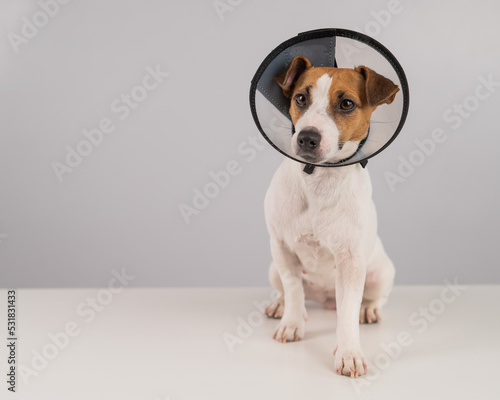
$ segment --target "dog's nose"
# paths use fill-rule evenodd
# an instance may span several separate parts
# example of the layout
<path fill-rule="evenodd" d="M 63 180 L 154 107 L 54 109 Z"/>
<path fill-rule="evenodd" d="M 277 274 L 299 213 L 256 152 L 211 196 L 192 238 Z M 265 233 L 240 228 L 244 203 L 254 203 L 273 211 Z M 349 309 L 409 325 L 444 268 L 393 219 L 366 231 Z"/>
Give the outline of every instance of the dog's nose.
<path fill-rule="evenodd" d="M 297 138 L 297 143 L 301 150 L 307 152 L 311 152 L 315 150 L 318 146 L 320 144 L 321 138 L 319 131 L 314 128 L 306 128 L 300 132 Z"/>

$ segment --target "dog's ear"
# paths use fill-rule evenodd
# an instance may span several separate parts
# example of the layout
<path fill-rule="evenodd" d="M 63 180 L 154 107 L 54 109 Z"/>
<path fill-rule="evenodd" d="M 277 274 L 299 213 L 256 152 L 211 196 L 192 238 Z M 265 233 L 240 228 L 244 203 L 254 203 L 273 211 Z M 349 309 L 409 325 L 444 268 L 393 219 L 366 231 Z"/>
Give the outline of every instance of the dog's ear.
<path fill-rule="evenodd" d="M 275 75 L 274 79 L 281 88 L 283 92 L 286 97 L 291 98 L 293 90 L 293 86 L 300 75 L 307 69 L 312 67 L 312 65 L 308 59 L 301 56 L 296 56 L 292 61 L 289 67 L 276 76 Z"/>
<path fill-rule="evenodd" d="M 364 66 L 359 66 L 354 70 L 361 74 L 365 80 L 366 96 L 368 103 L 372 108 L 384 104 L 392 104 L 396 94 L 399 90 L 398 86 L 396 85 L 390 80 L 370 69 Z"/>

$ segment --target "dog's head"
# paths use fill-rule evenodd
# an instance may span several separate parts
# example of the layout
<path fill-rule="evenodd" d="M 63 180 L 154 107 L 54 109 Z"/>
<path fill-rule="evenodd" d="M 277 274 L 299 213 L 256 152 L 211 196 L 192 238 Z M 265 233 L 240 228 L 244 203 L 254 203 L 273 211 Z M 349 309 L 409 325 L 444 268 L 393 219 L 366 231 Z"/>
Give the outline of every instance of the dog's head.
<path fill-rule="evenodd" d="M 291 99 L 290 113 L 296 132 L 292 137 L 292 149 L 296 156 L 314 164 L 329 162 L 334 163 L 351 156 L 357 151 L 359 143 L 366 137 L 372 112 L 380 105 L 392 103 L 399 88 L 390 80 L 363 65 L 353 69 L 314 67 L 306 57 L 296 56 L 289 67 L 274 78 L 283 91 L 284 95 Z"/>

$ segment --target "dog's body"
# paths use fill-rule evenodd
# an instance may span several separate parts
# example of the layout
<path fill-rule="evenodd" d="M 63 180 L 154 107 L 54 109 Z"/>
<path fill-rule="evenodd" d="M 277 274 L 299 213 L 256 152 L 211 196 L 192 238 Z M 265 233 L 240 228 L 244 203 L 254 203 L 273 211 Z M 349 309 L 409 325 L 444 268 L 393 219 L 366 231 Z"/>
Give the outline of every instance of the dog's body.
<path fill-rule="evenodd" d="M 368 172 L 358 164 L 335 168 L 316 168 L 310 175 L 303 172 L 303 165 L 287 158 L 275 174 L 265 200 L 266 221 L 271 238 L 271 250 L 273 258 L 269 273 L 271 283 L 278 293 L 278 298 L 265 310 L 268 316 L 282 319 L 273 337 L 282 342 L 302 339 L 307 316 L 304 301 L 308 299 L 324 303 L 327 308 L 336 308 L 338 314 L 335 370 L 341 374 L 356 376 L 366 373 L 366 365 L 360 344 L 358 322 L 376 322 L 380 320 L 380 311 L 393 285 L 394 267 L 387 255 L 377 234 L 377 217 L 371 194 L 372 190 Z M 370 115 L 379 104 L 391 103 L 398 89 L 391 81 L 364 67 L 358 67 L 355 71 L 329 68 L 314 68 L 304 57 L 296 57 L 288 69 L 275 79 L 291 101 L 290 114 L 297 130 L 292 139 L 292 147 L 298 157 L 313 163 L 335 162 L 354 154 L 368 130 Z"/>

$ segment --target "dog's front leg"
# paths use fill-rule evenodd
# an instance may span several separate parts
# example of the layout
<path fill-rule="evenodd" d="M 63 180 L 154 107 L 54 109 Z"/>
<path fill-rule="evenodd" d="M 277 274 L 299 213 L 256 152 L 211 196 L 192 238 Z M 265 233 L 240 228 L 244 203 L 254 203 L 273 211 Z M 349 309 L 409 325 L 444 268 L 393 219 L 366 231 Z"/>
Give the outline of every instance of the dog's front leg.
<path fill-rule="evenodd" d="M 345 248 L 335 254 L 337 272 L 335 285 L 337 309 L 337 344 L 334 351 L 335 357 L 335 370 L 340 374 L 356 377 L 366 373 L 366 364 L 360 343 L 359 334 L 359 315 L 363 292 L 366 274 L 366 267 L 364 257 L 358 253 L 355 249 Z"/>
<path fill-rule="evenodd" d="M 295 341 L 303 339 L 305 328 L 305 321 L 307 318 L 305 307 L 305 299 L 301 273 L 301 263 L 297 256 L 281 241 L 273 238 L 271 241 L 271 251 L 273 258 L 273 263 L 279 274 L 282 283 L 284 295 L 284 312 L 281 320 L 275 332 L 273 337 L 277 340 L 283 343 L 290 341 Z"/>

